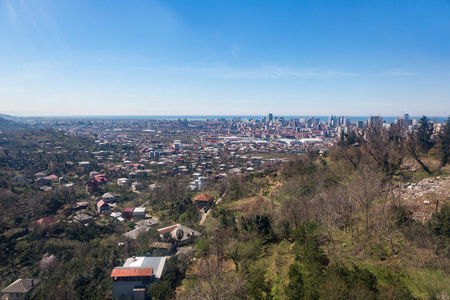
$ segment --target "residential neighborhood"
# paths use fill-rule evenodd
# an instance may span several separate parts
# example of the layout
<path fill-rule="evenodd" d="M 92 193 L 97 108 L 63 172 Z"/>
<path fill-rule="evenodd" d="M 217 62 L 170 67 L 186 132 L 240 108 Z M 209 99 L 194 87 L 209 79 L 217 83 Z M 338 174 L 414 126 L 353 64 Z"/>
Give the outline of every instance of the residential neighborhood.
<path fill-rule="evenodd" d="M 279 177 L 286 179 L 307 160 L 314 160 L 324 168 L 330 161 L 330 151 L 346 145 L 343 141 L 356 145 L 368 138 L 369 123 L 386 133 L 393 127 L 399 127 L 407 133 L 415 132 L 420 124 L 406 115 L 389 124 L 376 117 L 370 117 L 367 121 L 353 123 L 347 118 L 330 116 L 328 120 L 310 117 L 293 119 L 272 117 L 270 121 L 265 117 L 244 119 L 238 117 L 200 120 L 95 120 L 49 119 L 42 123 L 36 120 L 26 120 L 33 131 L 7 131 L 0 133 L 0 161 L 4 170 L 1 176 L 2 192 L 2 238 L 19 248 L 34 244 L 39 254 L 18 257 L 10 262 L 14 272 L 0 269 L 3 299 L 21 299 L 27 297 L 27 293 L 42 298 L 43 293 L 51 293 L 54 271 L 65 272 L 57 267 L 77 260 L 88 271 L 79 270 L 73 275 L 64 274 L 67 288 L 79 298 L 91 297 L 94 292 L 86 290 L 89 280 L 101 277 L 102 295 L 108 298 L 133 299 L 148 299 L 164 285 L 163 293 L 172 293 L 180 282 L 164 283 L 165 266 L 169 265 L 167 272 L 184 272 L 200 253 L 221 254 L 212 250 L 222 243 L 226 248 L 226 258 L 232 260 L 238 270 L 243 249 L 234 248 L 233 238 L 221 243 L 223 236 L 238 234 L 239 230 L 248 232 L 250 236 L 258 236 L 264 231 L 264 241 L 271 233 L 267 211 L 277 211 L 280 197 L 293 191 L 283 191 L 285 183 L 277 183 Z M 430 139 L 435 139 L 445 125 L 434 121 L 430 126 Z M 5 246 L 3 254 L 7 257 L 15 255 L 13 251 Z M 58 295 L 66 293 L 64 285 L 56 290 Z M 285 218 L 298 208 L 286 210 Z M 244 201 L 241 206 L 232 203 L 237 200 Z M 228 230 L 209 228 L 220 225 Z"/>

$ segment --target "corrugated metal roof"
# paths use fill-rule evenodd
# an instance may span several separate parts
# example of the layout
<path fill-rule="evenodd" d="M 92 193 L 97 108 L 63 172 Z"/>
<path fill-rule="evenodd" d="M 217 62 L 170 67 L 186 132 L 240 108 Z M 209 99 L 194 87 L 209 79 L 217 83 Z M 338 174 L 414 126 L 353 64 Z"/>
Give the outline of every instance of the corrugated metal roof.
<path fill-rule="evenodd" d="M 112 272 L 110 277 L 127 277 L 146 276 L 152 276 L 153 274 L 153 268 L 114 268 Z"/>
<path fill-rule="evenodd" d="M 165 264 L 166 258 L 164 257 L 134 257 L 132 258 L 128 258 L 125 263 L 124 262 L 123 268 L 153 268 L 154 276 L 159 279 L 161 277 L 163 269 Z"/>

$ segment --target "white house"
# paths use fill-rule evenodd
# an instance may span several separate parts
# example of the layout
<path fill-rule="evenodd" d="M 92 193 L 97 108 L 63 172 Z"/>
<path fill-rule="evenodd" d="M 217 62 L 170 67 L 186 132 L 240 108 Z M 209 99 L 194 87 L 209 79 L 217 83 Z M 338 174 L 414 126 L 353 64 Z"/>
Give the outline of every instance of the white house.
<path fill-rule="evenodd" d="M 111 203 L 115 201 L 116 199 L 116 195 L 113 193 L 109 192 L 104 194 L 103 193 L 102 199 L 106 202 Z"/>
<path fill-rule="evenodd" d="M 133 218 L 136 219 L 145 219 L 146 209 L 145 207 L 136 207 L 135 209 L 134 207 L 133 214 Z"/>
<path fill-rule="evenodd" d="M 17 280 L 4 289 L 2 291 L 3 294 L 7 294 L 5 299 L 14 299 L 21 300 L 25 298 L 26 294 L 30 292 L 36 285 L 40 283 L 40 279 L 17 279 Z"/>
<path fill-rule="evenodd" d="M 82 162 L 78 162 L 78 165 L 81 167 L 88 167 L 90 164 L 90 162 L 86 161 L 80 161 Z"/>
<path fill-rule="evenodd" d="M 129 179 L 127 178 L 121 178 L 117 179 L 117 184 L 120 185 L 127 185 L 129 181 Z"/>

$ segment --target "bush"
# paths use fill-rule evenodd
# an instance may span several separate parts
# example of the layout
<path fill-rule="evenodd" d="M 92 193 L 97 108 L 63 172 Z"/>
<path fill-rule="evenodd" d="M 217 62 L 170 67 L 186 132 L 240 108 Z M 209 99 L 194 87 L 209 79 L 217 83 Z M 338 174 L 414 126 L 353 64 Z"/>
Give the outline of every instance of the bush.
<path fill-rule="evenodd" d="M 289 272 L 289 282 L 285 289 L 285 294 L 286 292 L 287 299 L 303 299 L 304 297 L 304 291 L 302 275 L 301 268 L 299 264 L 297 263 L 293 263 L 295 264 L 290 265 Z"/>
<path fill-rule="evenodd" d="M 446 204 L 444 204 L 440 211 L 433 214 L 427 224 L 429 231 L 439 239 L 444 240 L 444 241 L 449 239 L 450 237 L 450 205 Z"/>
<path fill-rule="evenodd" d="M 157 300 L 161 300 L 170 299 L 172 292 L 171 286 L 170 282 L 166 281 L 161 281 L 152 284 L 149 289 L 149 296 Z"/>

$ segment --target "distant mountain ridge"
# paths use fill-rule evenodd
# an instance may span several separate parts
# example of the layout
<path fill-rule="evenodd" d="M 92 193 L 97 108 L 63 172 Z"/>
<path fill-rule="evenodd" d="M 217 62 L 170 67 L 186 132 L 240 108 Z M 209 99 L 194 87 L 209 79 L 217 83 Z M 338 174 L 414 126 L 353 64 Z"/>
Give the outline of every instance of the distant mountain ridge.
<path fill-rule="evenodd" d="M 0 117 L 7 120 L 16 121 L 20 120 L 21 118 L 19 117 L 6 114 L 1 114 L 0 112 Z"/>
<path fill-rule="evenodd" d="M 29 127 L 25 124 L 17 122 L 14 119 L 13 121 L 14 117 L 8 115 L 0 114 L 0 130 L 24 129 Z"/>

